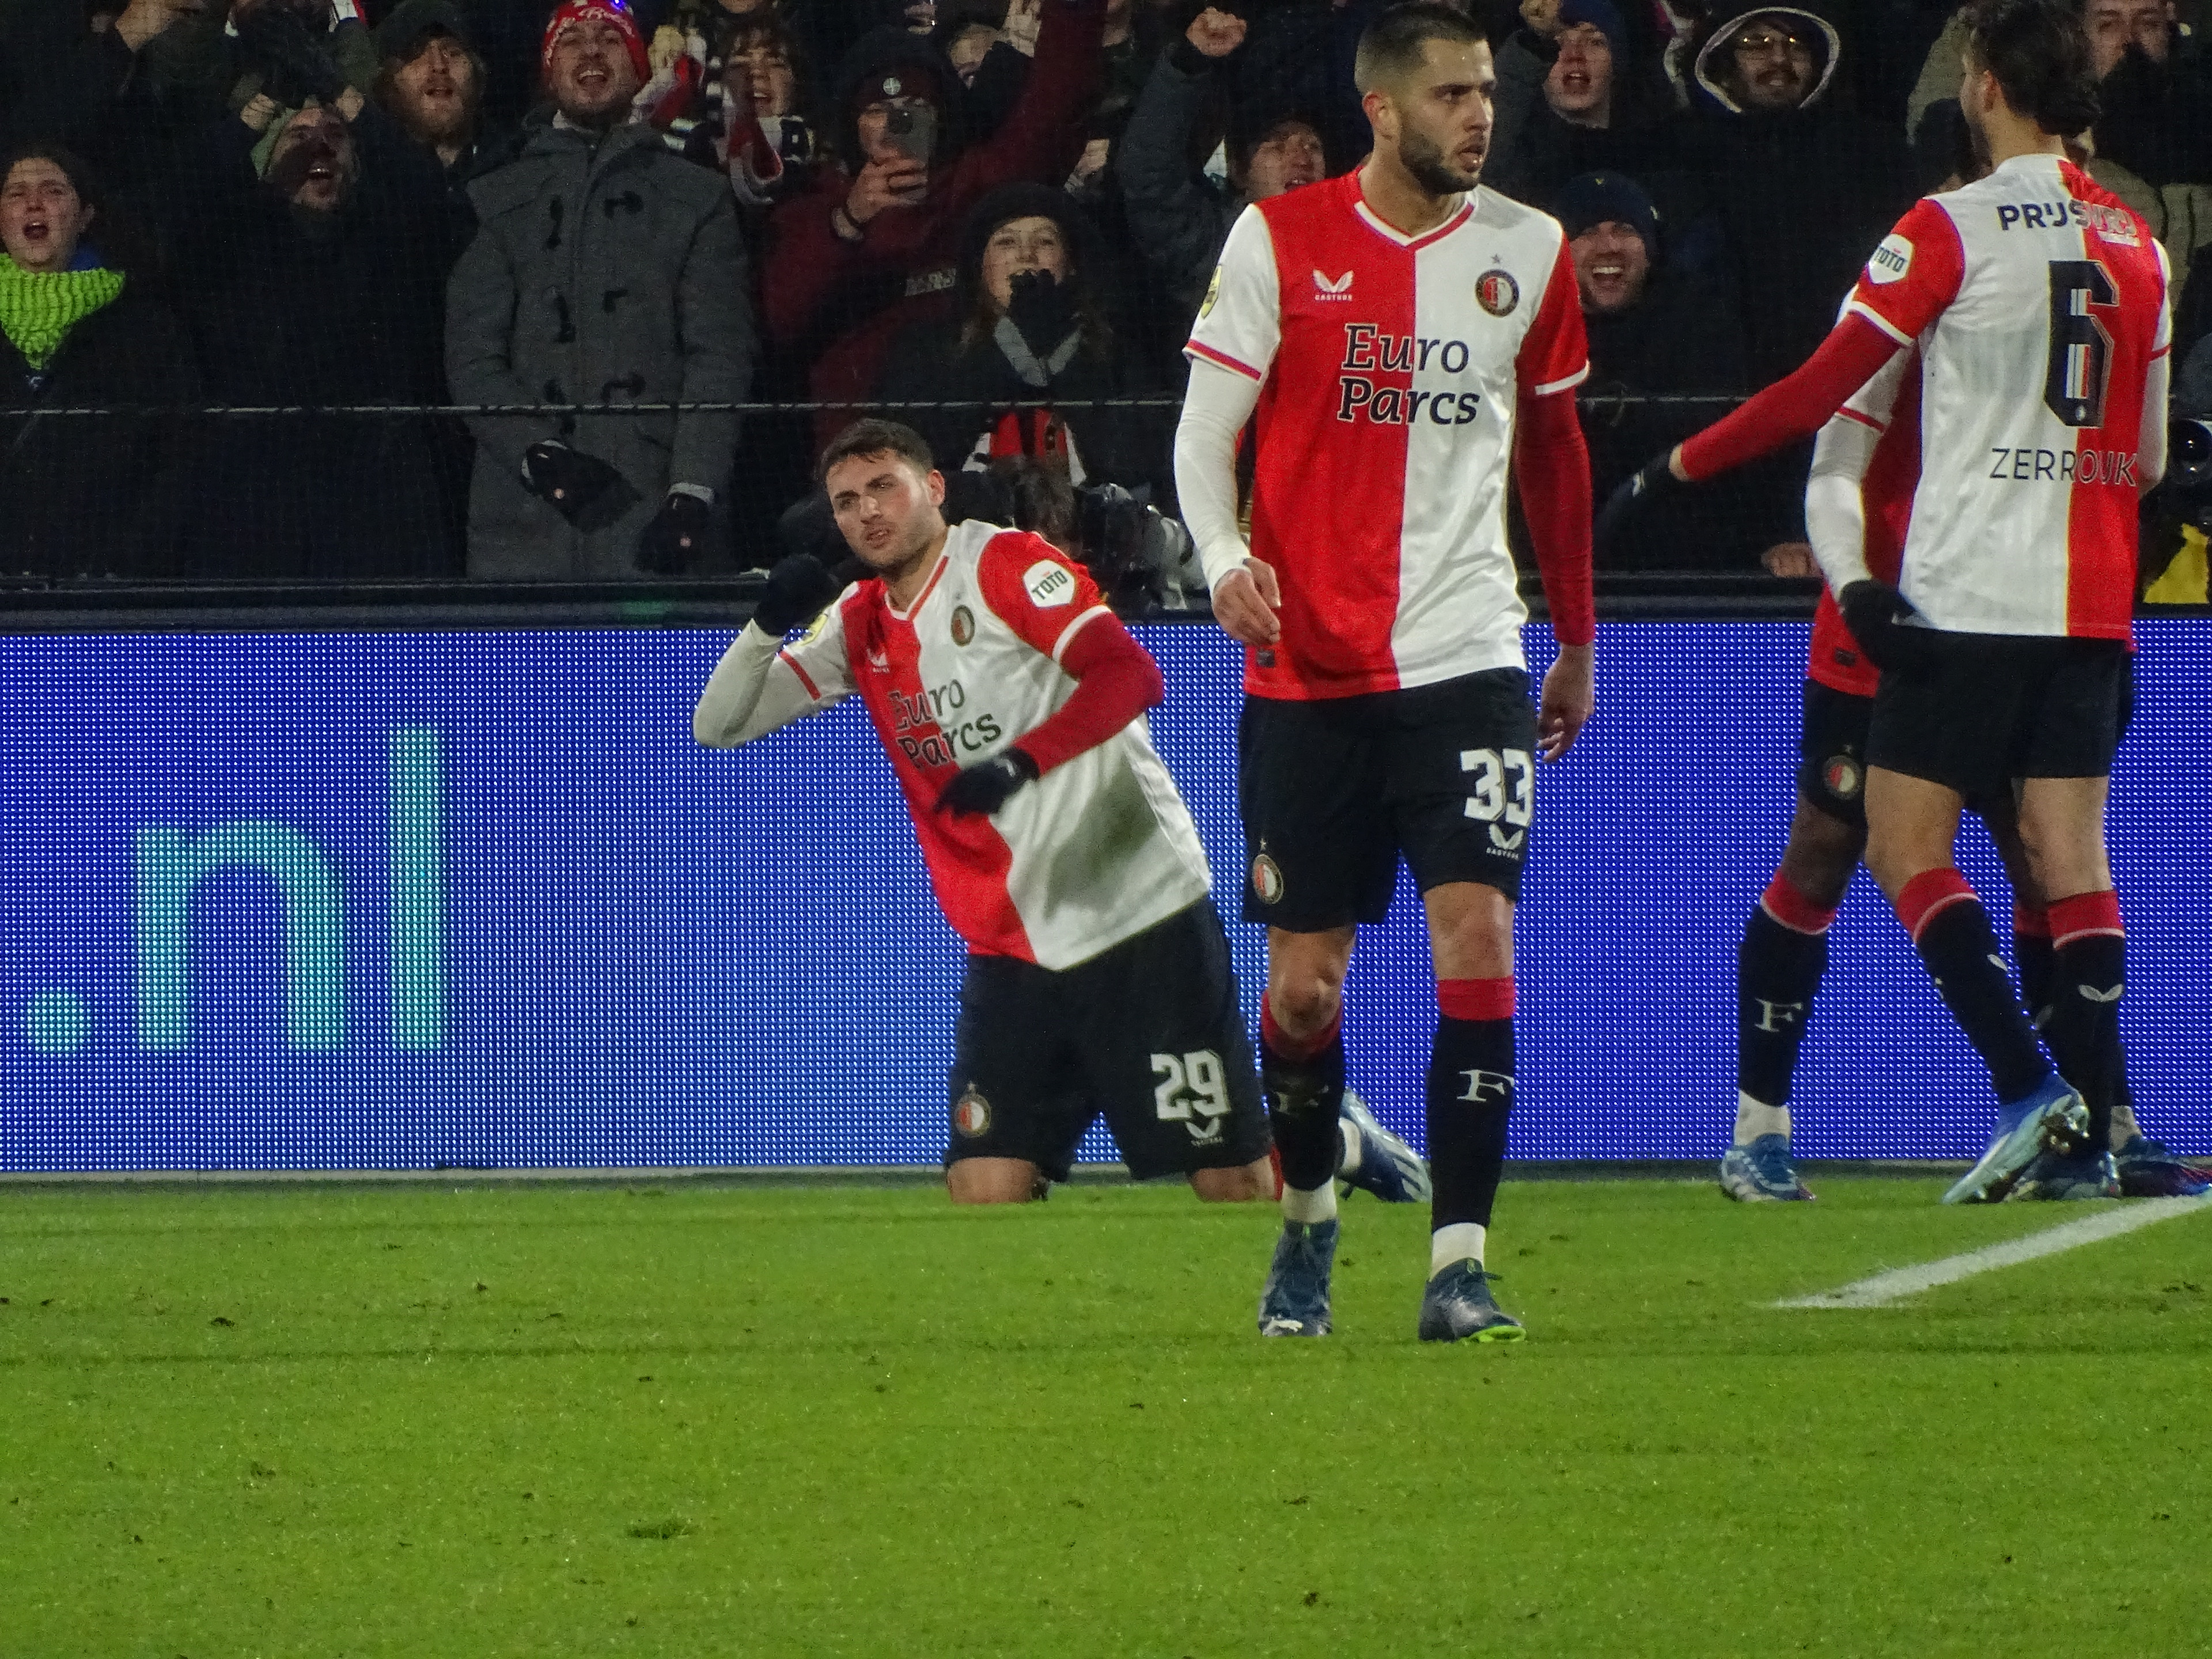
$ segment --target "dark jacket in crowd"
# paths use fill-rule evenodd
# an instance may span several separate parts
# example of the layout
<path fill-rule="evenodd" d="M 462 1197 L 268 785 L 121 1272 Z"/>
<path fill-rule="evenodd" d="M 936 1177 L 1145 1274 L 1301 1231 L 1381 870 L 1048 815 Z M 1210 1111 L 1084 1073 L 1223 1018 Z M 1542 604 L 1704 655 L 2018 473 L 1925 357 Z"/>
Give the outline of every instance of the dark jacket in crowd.
<path fill-rule="evenodd" d="M 442 400 L 437 346 L 448 228 L 443 179 L 436 163 L 372 104 L 349 125 L 359 173 L 343 204 L 330 213 L 307 213 L 255 173 L 256 134 L 238 118 L 223 119 L 205 136 L 203 161 L 177 217 L 178 288 L 193 336 L 207 395 L 217 405 L 432 404 Z M 300 416 L 210 418 L 198 432 L 199 501 L 187 525 L 182 557 L 189 574 L 264 579 L 429 576 L 455 574 L 459 557 L 435 481 L 433 426 L 426 416 Z"/>
<path fill-rule="evenodd" d="M 2212 184 L 2212 89 L 2189 42 L 2177 39 L 2166 61 L 2160 64 L 2132 43 L 2098 88 L 2100 112 L 2094 130 L 2096 155 L 2126 167 L 2154 189 L 2171 184 Z"/>
<path fill-rule="evenodd" d="M 1687 156 L 1703 174 L 1734 264 L 1734 292 L 1741 297 L 1753 386 L 1763 386 L 1796 368 L 1829 332 L 1841 302 L 1875 245 L 1911 204 L 1915 194 L 1911 161 L 1902 132 L 1831 104 L 1826 96 L 1838 71 L 1842 36 L 1820 13 L 1802 4 L 1741 8 L 1716 31 L 1698 58 L 1697 77 L 1718 108 L 1684 118 Z M 1826 46 L 1814 91 L 1799 107 L 1777 113 L 1741 108 L 1724 86 L 1720 58 L 1738 25 L 1756 15 L 1775 15 L 1818 34 Z"/>
<path fill-rule="evenodd" d="M 883 402 L 971 401 L 982 407 L 920 411 L 902 416 L 922 432 L 944 471 L 1014 456 L 1061 458 L 1073 441 L 1071 475 L 1078 483 L 1162 484 L 1171 444 L 1171 412 L 1053 407 L 1017 411 L 1014 404 L 1129 398 L 1147 391 L 1138 354 L 1124 349 L 1109 320 L 1107 297 L 1094 277 L 1105 251 L 1070 198 L 1042 185 L 1015 184 L 989 193 L 970 216 L 962 248 L 956 314 L 907 330 L 888 354 L 878 392 Z M 1073 266 L 1068 282 L 1031 291 L 1006 316 L 995 318 L 981 282 L 981 253 L 992 231 L 1012 218 L 1048 216 L 1059 224 Z"/>
<path fill-rule="evenodd" d="M 65 416 L 42 415 L 41 409 L 131 405 L 179 407 L 197 401 L 200 392 L 186 336 L 174 316 L 127 283 L 118 297 L 76 322 L 44 370 L 33 371 L 6 335 L 0 334 L 0 575 L 143 577 L 167 574 L 175 564 L 172 550 L 183 514 L 183 424 L 168 416 Z"/>
<path fill-rule="evenodd" d="M 728 181 L 670 152 L 652 127 L 630 124 L 600 136 L 561 124 L 535 130 L 518 161 L 470 186 L 480 227 L 449 283 L 446 357 L 453 398 L 465 404 L 724 403 L 744 399 L 756 349 L 744 257 Z M 639 538 L 675 483 L 713 489 L 725 520 L 740 418 L 730 413 L 471 418 L 477 445 L 469 513 L 469 574 L 497 580 L 634 578 Z M 525 484 L 522 462 L 532 444 L 556 439 L 615 467 L 636 498 L 613 521 L 580 530 Z"/>
<path fill-rule="evenodd" d="M 888 208 L 869 221 L 857 242 L 840 238 L 831 219 L 850 191 L 852 173 L 825 165 L 810 192 L 776 210 L 762 291 L 767 329 L 780 347 L 811 363 L 809 386 L 814 397 L 859 404 L 872 395 L 889 344 L 902 330 L 950 314 L 963 223 L 977 200 L 997 185 L 1019 179 L 1057 185 L 1081 155 L 1081 119 L 1097 94 L 1101 68 L 1102 0 L 1047 6 L 1033 63 L 1016 109 L 988 142 L 957 149 L 958 80 L 950 65 L 923 38 L 884 30 L 861 42 L 841 69 L 832 137 L 848 169 L 859 167 L 853 90 L 869 79 L 910 64 L 924 68 L 945 91 L 946 103 L 926 198 L 915 206 Z M 817 420 L 817 438 L 824 441 L 851 417 L 848 410 L 827 414 Z"/>
<path fill-rule="evenodd" d="M 1129 227 L 1143 254 L 1186 323 L 1196 315 L 1228 234 L 1245 203 L 1238 194 L 1216 187 L 1199 172 L 1190 154 L 1194 131 L 1224 96 L 1220 61 L 1208 58 L 1179 38 L 1158 58 L 1115 159 Z"/>

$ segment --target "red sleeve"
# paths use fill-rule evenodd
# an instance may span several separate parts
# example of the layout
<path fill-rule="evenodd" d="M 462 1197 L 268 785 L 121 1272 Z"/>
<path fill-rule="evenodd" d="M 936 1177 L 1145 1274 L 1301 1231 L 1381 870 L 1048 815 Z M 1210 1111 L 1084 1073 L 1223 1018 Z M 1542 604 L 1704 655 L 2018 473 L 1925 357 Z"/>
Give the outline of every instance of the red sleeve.
<path fill-rule="evenodd" d="M 1591 540 L 1592 490 L 1587 448 L 1572 398 L 1540 394 L 1525 387 L 1519 398 L 1514 464 L 1523 514 L 1530 532 L 1555 636 L 1563 646 L 1584 646 L 1595 639 Z M 1582 333 L 1578 310 L 1575 334 Z"/>
<path fill-rule="evenodd" d="M 1015 744 L 1031 757 L 1042 774 L 1115 736 L 1164 697 L 1164 684 L 1155 662 L 1110 613 L 1083 628 L 1068 644 L 1060 659 L 1060 666 L 1078 681 L 1069 701 Z"/>
<path fill-rule="evenodd" d="M 1085 626 L 1098 617 L 1112 618 L 1091 574 L 1042 538 L 1027 532 L 1006 531 L 990 538 L 978 558 L 977 575 L 981 596 L 992 611 L 1030 646 L 1060 664 L 1069 644 Z"/>
<path fill-rule="evenodd" d="M 1692 481 L 1703 481 L 1813 434 L 1897 352 L 1897 341 L 1863 312 L 1850 309 L 1822 343 L 1799 369 L 1771 385 L 1723 419 L 1692 435 L 1680 446 L 1683 471 Z"/>
<path fill-rule="evenodd" d="M 770 337 L 789 342 L 805 337 L 812 328 L 820 306 L 852 273 L 869 264 L 868 254 L 861 246 L 839 239 L 831 225 L 831 211 L 843 198 L 849 184 L 836 168 L 829 166 L 820 184 L 776 210 L 770 220 L 771 246 L 762 271 L 763 315 Z"/>
<path fill-rule="evenodd" d="M 1517 383 L 1524 407 L 1530 397 L 1547 397 L 1572 389 L 1588 377 L 1589 368 L 1586 334 L 1574 266 L 1564 238 L 1559 246 L 1537 313 L 1516 355 Z"/>
<path fill-rule="evenodd" d="M 1934 198 L 1925 198 L 1916 204 L 1878 246 L 1863 270 L 1846 305 L 1847 311 L 1863 314 L 1900 344 L 1909 346 L 1957 296 L 1963 281 L 1963 247 L 1954 220 Z"/>

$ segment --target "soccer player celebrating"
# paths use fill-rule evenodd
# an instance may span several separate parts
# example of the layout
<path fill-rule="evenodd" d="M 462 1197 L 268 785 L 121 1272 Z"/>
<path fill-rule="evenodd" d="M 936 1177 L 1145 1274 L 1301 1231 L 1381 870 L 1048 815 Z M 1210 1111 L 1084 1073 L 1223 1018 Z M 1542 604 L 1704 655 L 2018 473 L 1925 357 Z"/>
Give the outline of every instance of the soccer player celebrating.
<path fill-rule="evenodd" d="M 2166 256 L 2139 218 L 2064 158 L 2065 135 L 2087 128 L 2097 111 L 2080 21 L 2059 0 L 1984 0 L 1972 9 L 1960 106 L 1990 172 L 1976 182 L 1917 204 L 1875 252 L 1835 330 L 1802 368 L 1645 468 L 1607 506 L 1608 522 L 1656 491 L 1707 477 L 1814 431 L 1904 346 L 1917 348 L 1919 445 L 1899 586 L 1879 580 L 1843 538 L 1814 542 L 1856 644 L 1882 670 L 1866 744 L 1867 860 L 1990 1075 L 2001 1105 L 1997 1133 L 1945 1201 L 1976 1201 L 2103 1182 L 2094 1158 L 2109 1143 L 2117 1086 L 2124 933 L 2103 837 L 2103 816 L 2127 690 L 2138 500 L 2162 471 L 2169 321 Z M 1964 804 L 2016 787 L 2018 825 L 2035 891 L 2045 896 L 2057 984 L 2046 1030 L 2088 1097 L 2052 1068 L 2007 980 L 1988 915 L 1952 860 Z"/>
<path fill-rule="evenodd" d="M 1432 1191 L 1431 1258 L 1418 1328 L 1423 1340 L 1516 1340 L 1523 1329 L 1496 1304 L 1483 1264 L 1516 1084 L 1512 922 L 1529 835 L 1536 756 L 1563 757 L 1591 712 L 1594 694 L 1588 461 L 1570 392 L 1589 372 L 1573 267 L 1557 222 L 1477 186 L 1491 131 L 1492 58 L 1480 27 L 1443 4 L 1413 3 L 1383 11 L 1362 35 L 1354 66 L 1375 147 L 1356 173 L 1249 207 L 1234 225 L 1188 349 L 1193 368 L 1176 446 L 1179 496 L 1206 568 L 1217 620 L 1248 648 L 1239 786 L 1249 860 L 1244 915 L 1268 926 L 1269 981 L 1262 1011 L 1262 1080 L 1283 1170 L 1285 1220 L 1258 1310 L 1264 1334 L 1321 1336 L 1330 1330 L 1329 1279 L 1337 1239 L 1334 1103 L 1344 1085 L 1341 989 L 1359 923 L 1384 916 L 1402 853 L 1424 896 L 1441 1012 L 1427 1077 L 1426 1120 Z M 1504 531 L 1508 458 L 1511 458 L 1561 649 L 1532 711 L 1519 631 L 1526 618 Z M 1238 527 L 1236 449 L 1256 409 L 1249 545 Z"/>
<path fill-rule="evenodd" d="M 853 694 L 861 697 L 892 762 L 945 915 L 970 948 L 951 1075 L 947 1188 L 957 1203 L 1021 1202 L 1066 1176 L 1078 1141 L 1101 1105 L 1133 1177 L 1182 1172 L 1204 1200 L 1266 1199 L 1277 1187 L 1252 1059 L 1204 851 L 1173 782 L 1150 743 L 1143 715 L 1164 692 L 1158 668 L 1104 605 L 1090 576 L 1037 537 L 975 521 L 949 527 L 941 514 L 945 483 L 920 435 L 895 422 L 867 419 L 850 425 L 824 452 L 821 471 L 837 525 L 867 574 L 842 592 L 817 560 L 793 556 L 775 568 L 754 617 L 720 660 L 694 711 L 695 736 L 714 746 L 745 744 Z M 1339 1136 L 1349 1175 L 1370 1186 L 1400 1180 L 1414 1154 L 1379 1128 Z M 804 637 L 786 645 L 786 634 L 819 614 Z"/>
<path fill-rule="evenodd" d="M 1827 932 L 1866 846 L 1865 748 L 1879 675 L 1844 624 L 1832 592 L 1823 592 L 1812 630 L 1796 809 L 1778 868 L 1748 921 L 1738 958 L 1738 1092 L 1735 1141 L 1720 1163 L 1721 1190 L 1741 1201 L 1808 1200 L 1791 1155 L 1790 1093 L 1802 1045 L 1827 963 Z M 1825 565 L 1854 569 L 1862 562 L 1878 581 L 1896 584 L 1920 454 L 1918 353 L 1902 348 L 1820 430 L 1806 495 L 1808 531 Z M 2207 1190 L 2206 1176 L 2143 1133 L 2134 1115 L 2122 1063 L 2112 1102 L 2111 1165 L 2049 1159 L 2014 1186 L 2008 1197 L 2184 1196 Z M 2052 1042 L 2058 1072 L 2086 1092 L 2094 1086 L 2094 1059 L 2063 1051 L 2070 1026 L 2048 1019 L 2054 1005 L 2054 951 L 2045 907 L 2036 892 L 2009 792 L 1966 803 L 1984 817 L 2014 888 L 2014 954 L 2024 1000 Z"/>

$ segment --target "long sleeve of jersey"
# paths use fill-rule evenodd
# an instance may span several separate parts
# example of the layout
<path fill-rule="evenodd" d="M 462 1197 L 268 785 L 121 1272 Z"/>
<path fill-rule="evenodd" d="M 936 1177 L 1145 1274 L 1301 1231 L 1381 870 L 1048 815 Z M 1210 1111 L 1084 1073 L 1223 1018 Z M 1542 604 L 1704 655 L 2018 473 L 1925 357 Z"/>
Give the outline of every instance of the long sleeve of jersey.
<path fill-rule="evenodd" d="M 699 697 L 694 714 L 694 738 L 702 744 L 725 748 L 750 742 L 829 705 L 830 702 L 784 652 L 783 641 L 749 623 L 725 652 Z"/>
<path fill-rule="evenodd" d="M 1241 435 L 1258 404 L 1260 381 L 1214 362 L 1194 356 L 1175 439 L 1174 460 L 1177 493 L 1186 526 L 1192 534 L 1210 588 L 1244 565 L 1249 553 L 1237 519 L 1237 452 Z"/>
<path fill-rule="evenodd" d="M 1898 351 L 1899 342 L 1860 312 L 1847 313 L 1811 357 L 1796 370 L 1767 387 L 1726 416 L 1689 437 L 1681 446 L 1682 469 L 1692 482 L 1703 482 L 1813 434 Z"/>
<path fill-rule="evenodd" d="M 1078 682 L 1067 702 L 1015 744 L 1036 763 L 1041 775 L 1112 738 L 1164 697 L 1165 684 L 1153 659 L 1112 615 L 1102 615 L 1086 623 L 1063 648 L 1060 666 Z"/>
<path fill-rule="evenodd" d="M 1538 395 L 1524 390 L 1517 400 L 1517 429 L 1514 460 L 1523 514 L 1528 527 L 1556 639 L 1564 646 L 1584 646 L 1595 639 L 1591 533 L 1592 489 L 1588 451 L 1571 395 Z"/>

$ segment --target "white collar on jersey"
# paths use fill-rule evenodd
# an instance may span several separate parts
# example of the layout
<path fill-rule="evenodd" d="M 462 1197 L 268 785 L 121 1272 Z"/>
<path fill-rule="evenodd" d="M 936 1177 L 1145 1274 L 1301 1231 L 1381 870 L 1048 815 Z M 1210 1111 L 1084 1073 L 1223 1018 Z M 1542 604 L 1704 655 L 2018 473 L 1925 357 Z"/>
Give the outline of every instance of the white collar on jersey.
<path fill-rule="evenodd" d="M 1458 228 L 1472 214 L 1478 185 L 1462 196 L 1459 206 L 1441 223 L 1417 234 L 1410 234 L 1394 227 L 1370 209 L 1355 184 L 1355 212 L 1371 228 L 1397 246 L 1408 248 L 1423 246 Z"/>

